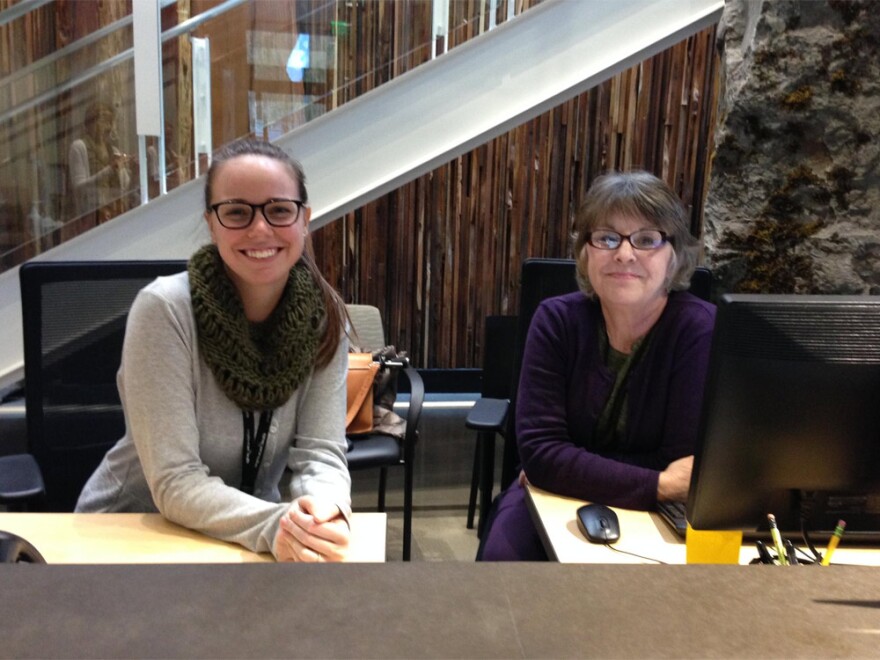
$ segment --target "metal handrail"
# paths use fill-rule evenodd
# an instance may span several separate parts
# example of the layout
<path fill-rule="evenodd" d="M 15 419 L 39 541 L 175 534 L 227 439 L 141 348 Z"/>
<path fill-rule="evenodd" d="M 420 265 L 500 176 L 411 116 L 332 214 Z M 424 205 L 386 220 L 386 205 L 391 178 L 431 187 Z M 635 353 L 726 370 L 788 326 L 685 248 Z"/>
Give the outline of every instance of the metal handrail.
<path fill-rule="evenodd" d="M 203 23 L 250 0 L 226 0 L 226 1 L 191 18 L 163 33 L 162 38 L 163 42 L 176 37 L 186 32 L 191 31 Z"/>
<path fill-rule="evenodd" d="M 134 56 L 134 51 L 131 47 L 79 74 L 43 93 L 16 105 L 0 114 L 0 122 L 4 122 L 18 114 L 50 100 L 89 80 L 98 76 Z M 250 0 L 225 0 L 227 1 L 201 13 L 168 30 L 161 35 L 163 43 L 193 30 L 203 23 Z M 38 65 L 45 65 L 88 44 L 83 42 L 91 37 L 86 37 L 26 67 L 31 70 Z M 132 19 L 128 16 L 94 33 L 103 36 L 130 24 Z M 26 73 L 15 73 L 0 81 L 0 86 L 13 81 Z M 45 4 L 44 0 L 30 0 L 36 4 L 32 9 Z M 165 6 L 176 3 L 176 0 L 163 0 Z M 79 43 L 79 48 L 70 49 Z M 1 19 L 5 12 L 0 12 Z"/>
<path fill-rule="evenodd" d="M 54 0 L 22 0 L 8 9 L 0 11 L 0 26 L 7 24 L 34 10 L 52 2 Z"/>
<path fill-rule="evenodd" d="M 128 15 L 81 38 L 65 46 L 14 72 L 0 80 L 0 86 L 7 86 L 45 66 L 49 65 L 60 59 L 64 58 L 118 30 L 130 25 L 132 21 L 132 16 Z M 163 8 L 177 3 L 177 0 L 162 0 L 161 6 Z"/>

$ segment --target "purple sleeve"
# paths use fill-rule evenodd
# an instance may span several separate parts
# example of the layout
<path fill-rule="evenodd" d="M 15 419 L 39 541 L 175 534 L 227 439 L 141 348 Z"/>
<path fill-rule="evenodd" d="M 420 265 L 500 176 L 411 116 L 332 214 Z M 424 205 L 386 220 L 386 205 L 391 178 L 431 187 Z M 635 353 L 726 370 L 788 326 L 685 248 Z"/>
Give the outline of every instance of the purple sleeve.
<path fill-rule="evenodd" d="M 561 495 L 627 508 L 650 509 L 655 506 L 659 473 L 670 461 L 693 453 L 715 308 L 699 303 L 685 314 L 674 304 L 665 323 L 658 323 L 651 352 L 633 374 L 630 388 L 627 433 L 633 435 L 631 452 L 600 455 L 585 448 L 587 438 L 610 392 L 612 378 L 599 361 L 594 328 L 598 306 L 591 317 L 588 305 L 564 305 L 555 300 L 538 308 L 530 329 L 524 354 L 516 411 L 517 440 L 523 467 L 531 484 Z"/>

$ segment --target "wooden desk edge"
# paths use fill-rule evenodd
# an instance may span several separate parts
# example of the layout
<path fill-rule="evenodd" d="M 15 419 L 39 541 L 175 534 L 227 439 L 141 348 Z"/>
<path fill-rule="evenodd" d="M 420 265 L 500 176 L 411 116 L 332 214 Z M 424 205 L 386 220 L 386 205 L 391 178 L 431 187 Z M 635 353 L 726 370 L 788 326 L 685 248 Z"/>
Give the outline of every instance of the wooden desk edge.
<path fill-rule="evenodd" d="M 529 484 L 526 488 L 526 500 L 531 515 L 548 555 L 563 563 L 618 563 L 619 557 L 600 559 L 592 553 L 597 548 L 584 541 L 572 549 L 570 543 L 558 549 L 553 546 L 552 535 L 546 526 L 562 523 L 560 512 L 564 511 L 567 522 L 573 521 L 576 509 L 587 502 L 554 494 Z M 641 551 L 657 560 L 672 564 L 686 564 L 686 541 L 674 533 L 657 513 L 646 511 L 633 511 L 611 507 L 619 514 L 624 522 L 621 538 L 629 538 L 630 522 L 634 515 L 639 517 L 639 533 L 648 535 L 652 539 L 642 539 L 653 545 Z M 834 555 L 834 565 L 871 566 L 880 566 L 880 548 L 859 545 L 838 548 Z M 740 565 L 747 565 L 757 554 L 751 541 L 744 541 L 740 551 Z"/>
<path fill-rule="evenodd" d="M 0 512 L 0 530 L 14 533 L 32 543 L 50 563 L 219 563 L 274 562 L 270 553 L 254 553 L 239 545 L 209 537 L 168 521 L 159 514 L 119 513 L 78 514 L 68 513 L 16 513 Z M 349 562 L 385 562 L 387 514 L 370 512 L 352 514 L 352 550 Z"/>
<path fill-rule="evenodd" d="M 547 530 L 544 524 L 544 520 L 540 513 L 533 493 L 533 489 L 537 490 L 542 493 L 544 492 L 528 484 L 525 489 L 526 491 L 526 501 L 532 521 L 536 528 L 543 546 L 548 556 L 551 561 L 559 561 L 555 548 L 550 538 Z"/>

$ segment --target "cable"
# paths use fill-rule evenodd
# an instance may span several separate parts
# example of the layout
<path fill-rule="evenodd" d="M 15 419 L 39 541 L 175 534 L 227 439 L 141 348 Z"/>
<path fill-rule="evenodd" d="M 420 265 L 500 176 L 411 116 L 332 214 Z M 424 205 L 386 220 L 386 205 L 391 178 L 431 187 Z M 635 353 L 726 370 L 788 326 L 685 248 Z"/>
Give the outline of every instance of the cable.
<path fill-rule="evenodd" d="M 607 541 L 604 545 L 608 548 L 616 552 L 634 557 L 648 561 L 654 562 L 664 565 L 668 563 L 657 559 L 648 557 L 631 552 L 619 549 L 610 544 Z"/>
<path fill-rule="evenodd" d="M 816 491 L 812 491 L 808 492 L 809 491 L 799 491 L 800 506 L 799 507 L 800 518 L 801 534 L 805 544 L 809 548 L 813 555 L 812 561 L 817 564 L 821 562 L 822 558 L 822 554 L 816 549 L 809 536 L 808 530 L 810 525 L 809 524 L 815 502 Z"/>

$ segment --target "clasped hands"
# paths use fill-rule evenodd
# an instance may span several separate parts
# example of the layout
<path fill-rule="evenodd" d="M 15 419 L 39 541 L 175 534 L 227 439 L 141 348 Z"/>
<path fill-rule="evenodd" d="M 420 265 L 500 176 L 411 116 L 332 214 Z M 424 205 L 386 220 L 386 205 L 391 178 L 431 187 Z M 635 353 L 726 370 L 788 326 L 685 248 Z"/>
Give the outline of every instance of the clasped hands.
<path fill-rule="evenodd" d="M 275 538 L 273 552 L 278 561 L 314 562 L 337 562 L 344 561 L 348 552 L 351 534 L 348 523 L 342 515 L 337 505 L 319 500 L 310 496 L 302 496 L 293 502 L 288 510 L 280 520 L 279 528 Z"/>

